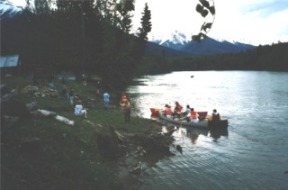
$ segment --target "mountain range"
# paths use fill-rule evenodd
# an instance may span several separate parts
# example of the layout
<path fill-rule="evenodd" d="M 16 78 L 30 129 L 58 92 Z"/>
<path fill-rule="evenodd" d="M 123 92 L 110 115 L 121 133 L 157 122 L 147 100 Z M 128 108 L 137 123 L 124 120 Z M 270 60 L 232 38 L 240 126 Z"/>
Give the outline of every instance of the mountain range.
<path fill-rule="evenodd" d="M 163 46 L 167 48 L 173 49 L 177 51 L 192 55 L 202 55 L 217 54 L 232 53 L 243 52 L 252 49 L 256 48 L 257 47 L 249 44 L 248 44 L 237 42 L 230 42 L 225 40 L 223 41 L 212 39 L 214 38 L 207 37 L 199 42 L 197 41 L 192 41 L 184 34 L 178 31 L 176 31 L 171 34 L 171 36 L 165 39 L 158 39 L 154 37 L 151 41 L 153 43 Z"/>

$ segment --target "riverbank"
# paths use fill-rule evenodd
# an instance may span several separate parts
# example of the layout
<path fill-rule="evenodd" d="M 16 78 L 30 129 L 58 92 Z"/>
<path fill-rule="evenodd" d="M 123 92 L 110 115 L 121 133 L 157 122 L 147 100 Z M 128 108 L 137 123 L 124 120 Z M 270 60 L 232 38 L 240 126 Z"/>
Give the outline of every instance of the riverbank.
<path fill-rule="evenodd" d="M 35 86 L 28 77 L 10 77 L 1 79 L 1 84 L 5 84 L 12 89 L 17 89 L 18 93 L 9 104 L 1 105 L 1 161 L 2 189 L 122 189 L 137 189 L 141 183 L 141 176 L 145 173 L 145 169 L 156 160 L 170 155 L 169 146 L 173 141 L 173 137 L 160 135 L 162 127 L 153 120 L 133 117 L 129 123 L 125 123 L 122 111 L 117 105 L 119 98 L 116 92 L 111 92 L 111 105 L 108 110 L 103 107 L 101 93 L 97 95 L 95 84 L 89 82 L 85 85 L 79 81 L 68 81 L 64 84 L 60 81 L 55 81 L 55 91 L 46 84 Z M 75 92 L 75 101 L 80 98 L 88 111 L 88 118 L 75 117 L 73 113 L 73 108 L 60 92 L 64 85 L 68 89 L 73 88 Z M 48 110 L 73 122 L 73 126 L 51 116 L 47 117 L 40 114 L 38 110 Z M 26 113 L 25 105 L 32 102 L 36 103 L 34 107 Z"/>

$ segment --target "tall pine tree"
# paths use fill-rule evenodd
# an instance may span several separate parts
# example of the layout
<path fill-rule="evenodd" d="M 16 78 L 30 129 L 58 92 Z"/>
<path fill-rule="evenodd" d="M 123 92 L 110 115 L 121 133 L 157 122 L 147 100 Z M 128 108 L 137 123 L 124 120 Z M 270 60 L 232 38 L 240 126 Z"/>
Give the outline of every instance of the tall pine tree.
<path fill-rule="evenodd" d="M 147 36 L 149 32 L 150 32 L 152 28 L 151 17 L 151 11 L 150 11 L 147 3 L 145 3 L 144 11 L 143 11 L 142 15 L 143 15 L 141 19 L 141 27 L 137 29 L 139 30 L 138 36 L 141 40 L 145 40 L 146 41 L 148 39 Z"/>

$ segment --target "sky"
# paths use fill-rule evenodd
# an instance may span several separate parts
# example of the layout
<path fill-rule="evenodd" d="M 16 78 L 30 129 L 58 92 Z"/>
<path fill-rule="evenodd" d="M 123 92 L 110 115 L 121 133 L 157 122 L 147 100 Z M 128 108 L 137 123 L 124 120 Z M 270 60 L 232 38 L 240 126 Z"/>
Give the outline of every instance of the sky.
<path fill-rule="evenodd" d="M 241 42 L 256 45 L 263 45 L 281 42 L 288 42 L 288 0 L 208 0 L 212 4 L 214 4 L 216 10 L 215 19 L 211 14 L 204 19 L 195 11 L 196 4 L 200 1 L 197 0 L 135 0 L 135 10 L 133 14 L 133 26 L 132 31 L 136 31 L 139 26 L 140 28 L 140 21 L 144 8 L 145 3 L 148 3 L 148 6 L 151 11 L 152 30 L 149 34 L 148 38 L 150 40 L 154 38 L 166 38 L 176 31 L 183 33 L 190 37 L 191 36 L 199 33 L 202 22 L 213 22 L 212 28 L 207 34 L 208 36 L 218 40 L 224 40 Z M 9 0 L 16 5 L 21 5 L 25 4 L 25 0 Z"/>
<path fill-rule="evenodd" d="M 218 40 L 236 41 L 256 45 L 263 45 L 281 42 L 288 42 L 288 0 L 214 0 L 209 2 L 214 3 L 216 12 L 214 21 L 211 29 L 207 34 L 208 36 Z M 146 1 L 151 12 L 152 22 L 152 30 L 149 36 L 149 40 L 154 36 L 166 36 L 176 30 L 190 36 L 198 32 L 203 22 L 202 17 L 194 10 L 199 0 L 136 0 L 134 18 L 134 30 L 140 26 L 140 20 L 144 7 Z M 205 21 L 211 21 L 211 18 L 207 18 Z"/>

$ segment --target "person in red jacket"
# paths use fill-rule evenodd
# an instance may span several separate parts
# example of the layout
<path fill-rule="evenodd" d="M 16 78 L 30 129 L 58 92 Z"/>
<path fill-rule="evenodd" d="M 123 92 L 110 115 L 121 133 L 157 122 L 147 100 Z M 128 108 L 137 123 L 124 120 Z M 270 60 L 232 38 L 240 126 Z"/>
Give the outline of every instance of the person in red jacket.
<path fill-rule="evenodd" d="M 181 115 L 183 107 L 177 100 L 175 103 L 174 114 L 173 115 L 177 117 L 179 117 Z"/>
<path fill-rule="evenodd" d="M 123 93 L 120 100 L 120 104 L 121 106 L 125 106 L 126 104 L 127 101 L 128 103 L 128 98 L 126 94 L 124 93 Z"/>
<path fill-rule="evenodd" d="M 171 107 L 171 105 L 170 107 L 167 103 L 165 106 L 165 108 L 164 113 L 163 111 L 164 116 L 169 117 L 171 117 L 173 113 Z"/>
<path fill-rule="evenodd" d="M 191 122 L 198 122 L 199 120 L 198 116 L 199 118 L 199 114 L 193 109 L 195 108 L 191 108 L 191 113 L 190 111 L 191 118 Z"/>

